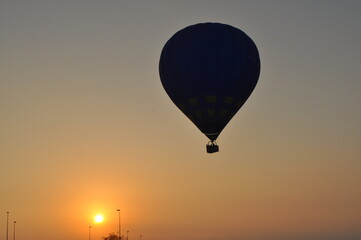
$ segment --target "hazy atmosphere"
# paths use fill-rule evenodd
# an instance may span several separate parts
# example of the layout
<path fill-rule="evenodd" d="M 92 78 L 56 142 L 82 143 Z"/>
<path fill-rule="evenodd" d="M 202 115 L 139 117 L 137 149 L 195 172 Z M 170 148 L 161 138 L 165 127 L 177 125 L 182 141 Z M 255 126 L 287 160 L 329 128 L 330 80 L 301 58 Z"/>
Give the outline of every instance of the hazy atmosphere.
<path fill-rule="evenodd" d="M 8 239 L 12 239 L 16 220 L 16 239 L 65 240 L 100 239 L 110 233 L 118 234 L 119 215 L 121 219 L 121 234 L 133 240 L 361 240 L 361 26 L 361 1 L 165 1 L 110 1 L 0 0 L 0 240 L 6 240 L 8 222 Z M 174 33 L 186 26 L 204 22 L 220 22 L 239 28 L 249 35 L 258 47 L 261 63 L 261 74 L 254 92 L 217 139 L 221 152 L 208 155 L 204 149 L 208 140 L 170 100 L 159 79 L 158 65 L 162 47 Z M 102 214 L 105 220 L 100 223 L 94 223 L 95 214 Z"/>

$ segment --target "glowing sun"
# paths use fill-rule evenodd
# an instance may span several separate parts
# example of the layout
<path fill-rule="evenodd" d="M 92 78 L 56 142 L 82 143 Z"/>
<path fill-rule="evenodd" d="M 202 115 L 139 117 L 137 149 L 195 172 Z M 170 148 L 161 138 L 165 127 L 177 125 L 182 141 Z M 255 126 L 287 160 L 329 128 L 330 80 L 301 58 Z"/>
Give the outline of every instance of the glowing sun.
<path fill-rule="evenodd" d="M 103 222 L 104 218 L 103 215 L 99 214 L 98 214 L 94 217 L 94 221 L 97 223 L 99 223 Z"/>

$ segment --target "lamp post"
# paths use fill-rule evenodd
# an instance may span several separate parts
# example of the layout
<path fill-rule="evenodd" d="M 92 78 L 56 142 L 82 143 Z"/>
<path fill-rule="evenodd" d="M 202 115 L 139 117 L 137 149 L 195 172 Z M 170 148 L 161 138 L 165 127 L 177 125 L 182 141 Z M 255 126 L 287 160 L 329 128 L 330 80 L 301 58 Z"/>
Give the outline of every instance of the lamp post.
<path fill-rule="evenodd" d="M 129 240 L 129 235 L 128 237 L 129 231 L 128 229 L 127 232 L 127 240 Z"/>
<path fill-rule="evenodd" d="M 140 235 L 140 240 L 142 239 L 142 235 Z"/>
<path fill-rule="evenodd" d="M 8 240 L 8 226 L 9 216 L 9 212 L 7 212 L 7 225 L 6 236 L 6 240 Z"/>
<path fill-rule="evenodd" d="M 13 240 L 15 240 L 15 229 L 16 221 L 14 221 L 13 234 Z"/>
<path fill-rule="evenodd" d="M 119 222 L 118 231 L 118 235 L 119 233 L 118 239 L 121 240 L 121 235 L 122 237 L 121 232 L 121 222 L 120 209 L 117 209 L 117 210 L 119 214 L 119 219 L 118 224 Z"/>
<path fill-rule="evenodd" d="M 89 240 L 91 240 L 91 230 L 92 226 L 89 226 Z"/>

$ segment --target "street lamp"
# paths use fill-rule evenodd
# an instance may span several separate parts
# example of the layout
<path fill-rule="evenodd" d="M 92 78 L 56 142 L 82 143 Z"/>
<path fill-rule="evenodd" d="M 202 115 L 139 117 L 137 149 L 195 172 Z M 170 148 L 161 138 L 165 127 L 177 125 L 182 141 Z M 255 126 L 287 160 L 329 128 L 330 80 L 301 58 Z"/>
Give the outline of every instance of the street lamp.
<path fill-rule="evenodd" d="M 15 229 L 16 221 L 14 221 L 13 235 L 13 240 L 15 240 Z"/>
<path fill-rule="evenodd" d="M 92 226 L 89 226 L 89 240 L 91 239 L 91 230 Z"/>
<path fill-rule="evenodd" d="M 140 235 L 140 240 L 142 239 L 142 235 Z"/>
<path fill-rule="evenodd" d="M 118 239 L 121 240 L 121 235 L 122 237 L 121 232 L 121 222 L 120 209 L 117 209 L 117 210 L 119 214 L 119 222 L 118 220 L 119 225 L 118 228 L 119 226 L 118 233 L 119 234 Z"/>
<path fill-rule="evenodd" d="M 129 230 L 127 230 L 127 240 L 129 240 L 128 233 L 129 235 Z"/>
<path fill-rule="evenodd" d="M 6 236 L 6 240 L 8 240 L 8 226 L 9 216 L 9 212 L 7 212 L 7 225 Z"/>

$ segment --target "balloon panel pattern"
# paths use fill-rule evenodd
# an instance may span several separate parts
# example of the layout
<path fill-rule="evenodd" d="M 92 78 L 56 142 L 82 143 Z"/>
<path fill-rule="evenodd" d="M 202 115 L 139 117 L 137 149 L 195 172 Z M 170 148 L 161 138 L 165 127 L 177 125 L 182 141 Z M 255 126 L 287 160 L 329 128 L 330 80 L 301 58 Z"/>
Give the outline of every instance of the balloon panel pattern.
<path fill-rule="evenodd" d="M 166 43 L 161 54 L 159 66 L 160 79 L 165 90 L 176 106 L 212 141 L 216 140 L 223 129 L 250 96 L 257 83 L 260 72 L 260 62 L 258 50 L 253 41 L 242 31 L 229 25 L 217 23 L 202 23 L 189 26 L 175 33 Z"/>

